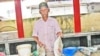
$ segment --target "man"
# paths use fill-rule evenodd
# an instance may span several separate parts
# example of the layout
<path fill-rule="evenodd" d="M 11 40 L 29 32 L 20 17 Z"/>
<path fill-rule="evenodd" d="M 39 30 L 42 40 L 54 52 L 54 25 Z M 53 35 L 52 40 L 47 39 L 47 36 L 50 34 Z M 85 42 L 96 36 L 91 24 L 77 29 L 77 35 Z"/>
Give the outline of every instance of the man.
<path fill-rule="evenodd" d="M 48 14 L 50 10 L 46 2 L 43 2 L 39 4 L 39 11 L 42 17 L 35 23 L 33 31 L 33 35 L 34 39 L 36 42 L 40 47 L 43 46 L 44 46 L 44 47 L 46 51 L 47 56 L 49 55 L 50 56 L 52 55 L 53 56 L 55 55 L 53 53 L 54 43 L 58 36 L 62 37 L 60 36 L 62 36 L 62 32 L 57 21 L 55 21 L 57 20 L 51 17 L 48 17 Z M 48 53 L 49 53 L 49 54 L 48 55 Z"/>

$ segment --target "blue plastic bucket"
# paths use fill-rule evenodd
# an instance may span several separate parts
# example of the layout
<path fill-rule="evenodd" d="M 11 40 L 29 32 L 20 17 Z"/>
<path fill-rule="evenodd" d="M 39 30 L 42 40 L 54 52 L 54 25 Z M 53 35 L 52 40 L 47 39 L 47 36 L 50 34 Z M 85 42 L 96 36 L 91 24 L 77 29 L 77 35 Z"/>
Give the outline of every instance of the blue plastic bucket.
<path fill-rule="evenodd" d="M 68 48 L 64 48 L 62 51 L 62 54 L 65 56 L 75 56 L 73 55 L 77 52 L 78 48 L 79 47 L 66 47 Z"/>

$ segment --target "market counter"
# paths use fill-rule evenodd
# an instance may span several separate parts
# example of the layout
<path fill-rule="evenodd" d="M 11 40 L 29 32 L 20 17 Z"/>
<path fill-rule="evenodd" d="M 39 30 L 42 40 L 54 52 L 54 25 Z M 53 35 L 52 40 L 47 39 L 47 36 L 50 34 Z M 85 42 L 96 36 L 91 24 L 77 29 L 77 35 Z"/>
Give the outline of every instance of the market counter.
<path fill-rule="evenodd" d="M 77 47 L 82 46 L 88 47 L 96 45 L 99 45 L 100 43 L 100 32 L 88 32 L 86 33 L 72 33 L 64 34 L 63 38 L 62 38 L 64 46 L 64 47 L 75 46 Z M 7 39 L 5 38 L 4 40 L 0 41 L 0 48 L 3 48 L 3 51 L 7 52 L 5 53 L 8 55 L 12 55 L 17 54 L 16 49 L 15 47 L 20 44 L 27 43 L 29 43 L 33 45 L 32 50 L 36 50 L 36 44 L 34 40 L 32 39 L 34 38 L 27 38 L 17 39 L 19 38 L 15 39 L 11 40 L 12 39 Z M 5 51 L 5 50 L 6 50 L 7 51 Z"/>

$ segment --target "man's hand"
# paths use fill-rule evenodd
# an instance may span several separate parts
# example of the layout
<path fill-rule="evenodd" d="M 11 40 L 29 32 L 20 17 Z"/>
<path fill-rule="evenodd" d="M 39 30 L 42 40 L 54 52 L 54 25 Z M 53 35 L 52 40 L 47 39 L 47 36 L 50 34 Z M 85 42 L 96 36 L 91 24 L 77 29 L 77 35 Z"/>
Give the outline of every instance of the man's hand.
<path fill-rule="evenodd" d="M 36 42 L 39 47 L 44 47 L 46 50 L 46 45 L 44 44 L 40 41 L 39 40 L 37 36 L 35 36 L 33 37 L 35 42 Z"/>
<path fill-rule="evenodd" d="M 57 35 L 59 37 L 63 37 L 63 36 L 62 32 L 58 32 Z"/>
<path fill-rule="evenodd" d="M 35 42 L 41 47 L 43 46 L 44 47 L 46 46 L 41 42 L 39 40 L 37 36 L 35 36 L 33 37 Z"/>
<path fill-rule="evenodd" d="M 38 41 L 37 40 L 37 44 L 41 47 L 45 47 L 45 46 L 42 42 Z"/>

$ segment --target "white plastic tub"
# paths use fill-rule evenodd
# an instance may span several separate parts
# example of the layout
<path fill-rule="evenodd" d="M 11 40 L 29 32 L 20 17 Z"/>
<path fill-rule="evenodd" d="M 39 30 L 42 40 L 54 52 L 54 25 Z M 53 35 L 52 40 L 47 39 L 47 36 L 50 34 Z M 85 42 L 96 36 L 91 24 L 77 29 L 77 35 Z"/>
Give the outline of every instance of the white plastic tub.
<path fill-rule="evenodd" d="M 18 45 L 16 48 L 18 51 L 18 55 L 21 56 L 31 56 L 31 44 L 20 44 L 22 45 Z"/>

